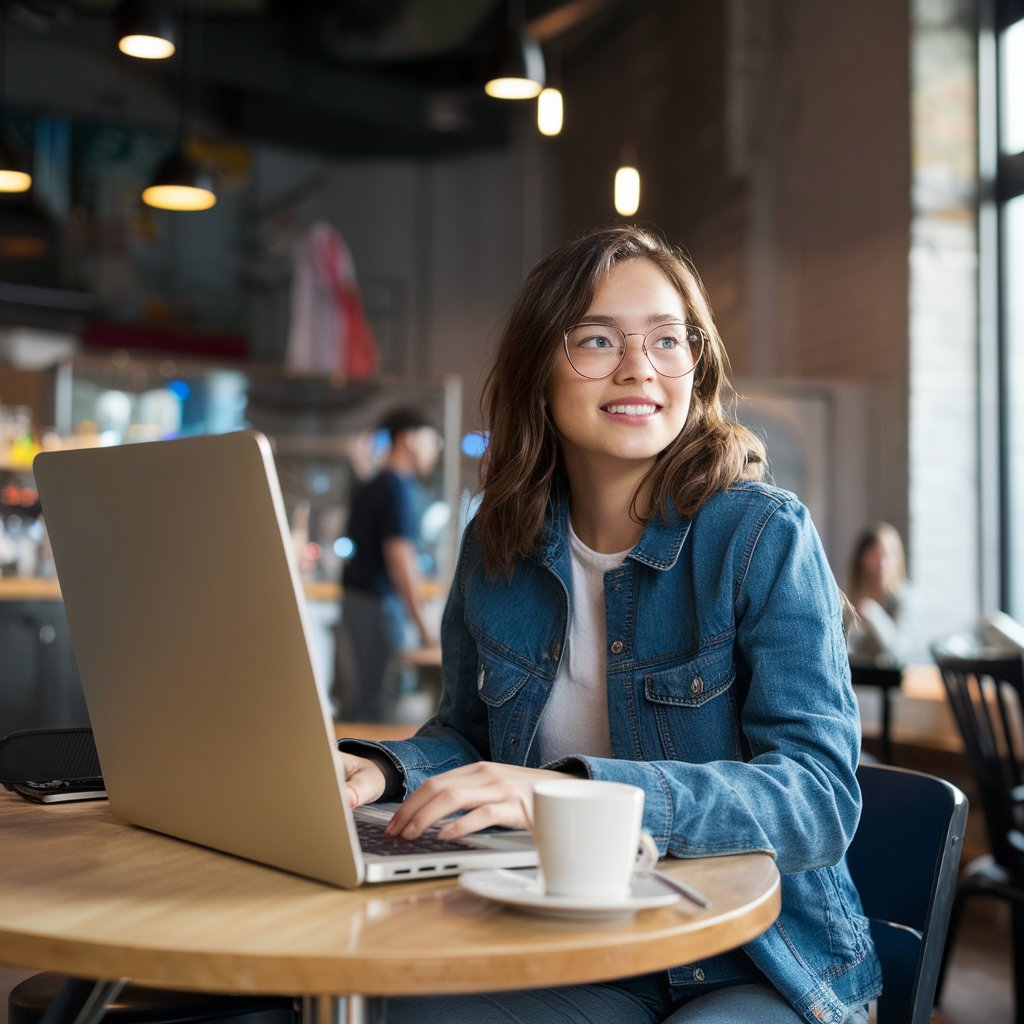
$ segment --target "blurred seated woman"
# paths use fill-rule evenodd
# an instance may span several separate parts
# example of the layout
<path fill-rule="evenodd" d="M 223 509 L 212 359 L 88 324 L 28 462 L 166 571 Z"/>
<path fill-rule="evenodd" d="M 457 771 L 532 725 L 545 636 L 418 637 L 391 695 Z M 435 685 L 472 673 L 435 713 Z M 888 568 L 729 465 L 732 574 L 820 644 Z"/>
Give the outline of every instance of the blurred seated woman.
<path fill-rule="evenodd" d="M 921 645 L 914 613 L 913 590 L 906 577 L 904 545 L 896 527 L 884 522 L 876 522 L 864 530 L 855 547 L 850 570 L 848 596 L 857 613 L 848 635 L 848 649 L 851 661 L 858 664 L 899 665 L 921 656 L 919 649 Z"/>

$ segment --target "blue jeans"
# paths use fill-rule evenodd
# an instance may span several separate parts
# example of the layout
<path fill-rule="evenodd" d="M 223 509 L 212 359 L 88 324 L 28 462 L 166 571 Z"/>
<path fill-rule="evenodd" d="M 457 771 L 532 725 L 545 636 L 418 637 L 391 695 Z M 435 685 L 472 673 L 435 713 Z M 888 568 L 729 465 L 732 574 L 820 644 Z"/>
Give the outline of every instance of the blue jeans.
<path fill-rule="evenodd" d="M 663 972 L 608 983 L 474 995 L 396 998 L 387 1001 L 386 1024 L 579 1024 L 752 1024 L 805 1024 L 802 1018 L 768 982 L 721 987 L 712 991 L 681 991 L 671 989 Z M 848 1016 L 845 1024 L 868 1024 L 868 1007 L 859 1007 Z"/>

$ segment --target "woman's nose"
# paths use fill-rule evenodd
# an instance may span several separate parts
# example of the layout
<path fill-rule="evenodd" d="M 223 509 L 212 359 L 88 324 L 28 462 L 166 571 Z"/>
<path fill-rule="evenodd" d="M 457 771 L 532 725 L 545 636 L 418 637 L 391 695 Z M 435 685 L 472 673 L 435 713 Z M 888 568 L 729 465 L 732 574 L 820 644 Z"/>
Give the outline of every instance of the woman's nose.
<path fill-rule="evenodd" d="M 644 350 L 643 343 L 643 335 L 626 335 L 626 349 L 621 362 L 616 370 L 615 378 L 624 380 L 647 379 L 655 376 L 655 371 Z"/>

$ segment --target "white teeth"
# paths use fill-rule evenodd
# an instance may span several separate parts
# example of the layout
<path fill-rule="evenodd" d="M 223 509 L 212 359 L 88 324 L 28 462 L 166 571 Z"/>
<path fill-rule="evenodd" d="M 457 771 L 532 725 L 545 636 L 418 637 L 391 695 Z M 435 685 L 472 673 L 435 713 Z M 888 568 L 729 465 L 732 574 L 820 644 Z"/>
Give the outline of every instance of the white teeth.
<path fill-rule="evenodd" d="M 624 405 L 611 405 L 605 406 L 606 411 L 613 414 L 619 414 L 635 416 L 646 415 L 651 415 L 655 412 L 657 407 L 653 404 L 637 405 L 632 404 Z"/>

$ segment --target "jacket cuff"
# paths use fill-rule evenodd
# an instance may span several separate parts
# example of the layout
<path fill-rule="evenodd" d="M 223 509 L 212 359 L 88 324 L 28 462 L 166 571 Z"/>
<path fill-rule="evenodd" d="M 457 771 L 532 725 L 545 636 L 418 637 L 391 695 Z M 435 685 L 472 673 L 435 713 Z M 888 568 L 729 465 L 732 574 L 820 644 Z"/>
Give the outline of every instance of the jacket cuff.
<path fill-rule="evenodd" d="M 581 758 L 575 755 L 568 755 L 541 766 L 547 770 L 559 771 L 571 776 L 586 779 L 592 778 L 587 763 Z"/>

